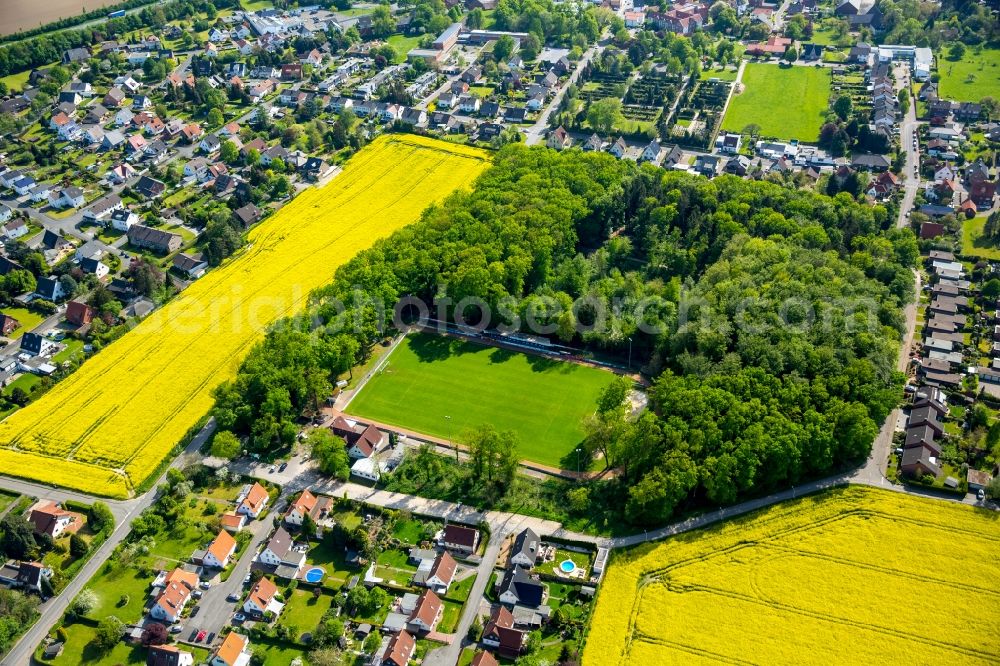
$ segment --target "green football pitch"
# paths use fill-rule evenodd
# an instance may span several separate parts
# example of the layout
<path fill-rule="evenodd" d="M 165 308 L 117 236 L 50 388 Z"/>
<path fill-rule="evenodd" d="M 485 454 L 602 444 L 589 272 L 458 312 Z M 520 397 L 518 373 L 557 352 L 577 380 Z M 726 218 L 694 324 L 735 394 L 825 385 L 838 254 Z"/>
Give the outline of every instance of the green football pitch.
<path fill-rule="evenodd" d="M 519 436 L 520 458 L 552 466 L 571 469 L 576 465 L 572 453 L 584 436 L 583 419 L 595 411 L 598 396 L 614 377 L 608 371 L 429 334 L 411 334 L 392 351 L 387 363 L 353 399 L 346 411 L 350 414 L 426 434 L 460 441 L 464 432 L 484 424 L 491 424 L 500 430 L 514 430 Z"/>

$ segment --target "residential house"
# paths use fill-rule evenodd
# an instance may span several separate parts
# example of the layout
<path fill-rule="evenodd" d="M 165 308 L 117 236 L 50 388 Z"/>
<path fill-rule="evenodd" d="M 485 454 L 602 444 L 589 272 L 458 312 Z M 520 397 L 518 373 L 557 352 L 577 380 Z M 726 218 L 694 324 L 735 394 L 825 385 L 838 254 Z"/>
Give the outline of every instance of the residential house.
<path fill-rule="evenodd" d="M 51 277 L 46 277 L 37 279 L 35 293 L 39 298 L 53 302 L 61 301 L 66 295 L 64 290 L 60 281 Z M 26 340 L 22 339 L 22 346 L 23 348 Z"/>
<path fill-rule="evenodd" d="M 258 518 L 264 511 L 268 505 L 269 499 L 269 495 L 266 489 L 257 481 L 252 484 L 245 487 L 238 498 L 236 512 L 247 516 L 252 519 Z"/>
<path fill-rule="evenodd" d="M 404 630 L 392 636 L 386 645 L 380 656 L 376 656 L 376 660 L 372 660 L 372 666 L 408 666 L 410 659 L 414 656 L 416 647 L 416 641 L 414 637 Z"/>
<path fill-rule="evenodd" d="M 14 240 L 27 235 L 30 229 L 24 218 L 18 218 L 8 222 L 4 225 L 3 236 L 9 240 Z M 0 213 L 2 213 L 4 208 L 10 209 L 0 203 Z M 0 215 L 1 220 L 4 215 Z"/>
<path fill-rule="evenodd" d="M 506 572 L 498 586 L 498 597 L 501 603 L 535 608 L 542 605 L 545 599 L 545 587 L 540 581 L 530 576 L 526 570 L 518 566 L 511 566 Z"/>
<path fill-rule="evenodd" d="M 265 617 L 270 614 L 277 617 L 285 605 L 277 599 L 278 591 L 277 587 L 268 577 L 262 577 L 252 587 L 243 605 L 243 610 L 252 617 Z"/>
<path fill-rule="evenodd" d="M 727 154 L 738 154 L 742 145 L 742 138 L 740 134 L 726 133 L 717 138 L 715 144 L 718 151 Z"/>
<path fill-rule="evenodd" d="M 119 108 L 126 98 L 126 93 L 122 90 L 116 87 L 113 87 L 107 92 L 102 101 L 102 103 L 105 107 L 114 108 Z"/>
<path fill-rule="evenodd" d="M 202 558 L 202 562 L 203 566 L 213 568 L 224 569 L 229 563 L 237 548 L 237 544 L 235 540 L 227 530 L 221 530 L 208 546 Z"/>
<path fill-rule="evenodd" d="M 294 579 L 305 564 L 306 556 L 305 552 L 296 549 L 294 541 L 290 534 L 282 527 L 278 527 L 266 545 L 261 551 L 258 559 L 262 564 L 277 568 L 285 567 L 289 570 L 278 574 L 284 578 Z"/>
<path fill-rule="evenodd" d="M 640 157 L 640 162 L 648 162 L 659 165 L 660 159 L 661 145 L 659 139 L 653 139 L 645 147 Z"/>
<path fill-rule="evenodd" d="M 180 620 L 183 610 L 192 597 L 192 593 L 198 586 L 198 574 L 176 568 L 168 574 L 154 582 L 154 586 L 159 588 L 154 601 L 150 609 L 150 616 L 155 620 L 172 624 Z"/>
<path fill-rule="evenodd" d="M 69 64 L 83 61 L 90 57 L 90 53 L 88 49 L 83 47 L 78 47 L 76 48 L 70 48 L 63 52 L 62 59 L 63 64 Z"/>
<path fill-rule="evenodd" d="M 199 149 L 206 154 L 212 154 L 218 151 L 221 146 L 221 142 L 218 136 L 213 134 L 209 134 L 204 136 L 199 144 Z"/>
<path fill-rule="evenodd" d="M 483 645 L 497 650 L 504 657 L 511 659 L 516 659 L 522 651 L 525 643 L 525 635 L 523 631 L 514 627 L 514 618 L 510 611 L 502 605 L 498 605 L 491 615 L 489 620 L 484 628 L 481 640 Z"/>
<path fill-rule="evenodd" d="M 182 237 L 178 234 L 168 232 L 141 224 L 133 224 L 127 231 L 128 242 L 136 247 L 149 249 L 162 254 L 168 254 L 179 249 L 183 243 Z"/>
<path fill-rule="evenodd" d="M 448 589 L 453 581 L 457 567 L 457 563 L 447 551 L 441 553 L 437 556 L 422 582 L 424 586 L 429 588 L 440 594 L 446 594 Z"/>
<path fill-rule="evenodd" d="M 66 320 L 70 323 L 78 327 L 86 326 L 90 324 L 94 315 L 94 310 L 87 304 L 77 301 L 71 301 L 67 303 L 66 316 Z"/>
<path fill-rule="evenodd" d="M 341 416 L 335 419 L 330 428 L 335 435 L 345 440 L 350 458 L 354 460 L 370 457 L 381 449 L 386 441 L 386 436 L 374 426 L 370 425 L 364 427 L 359 430 L 357 424 L 348 421 Z"/>
<path fill-rule="evenodd" d="M 86 258 L 81 260 L 80 265 L 81 270 L 87 274 L 93 274 L 98 280 L 102 279 L 108 275 L 111 268 L 99 260 L 91 258 Z"/>
<path fill-rule="evenodd" d="M 213 654 L 210 662 L 210 666 L 249 666 L 252 656 L 250 649 L 249 639 L 245 636 L 236 632 L 230 632 L 219 647 Z"/>
<path fill-rule="evenodd" d="M 0 313 L 0 335 L 9 337 L 10 334 L 15 330 L 20 327 L 20 322 L 16 319 L 4 313 Z"/>
<path fill-rule="evenodd" d="M 697 155 L 694 167 L 695 172 L 710 178 L 714 177 L 719 174 L 723 165 L 723 159 L 717 155 Z"/>
<path fill-rule="evenodd" d="M 139 224 L 141 219 L 137 214 L 125 209 L 121 208 L 116 210 L 111 214 L 110 221 L 110 226 L 115 230 L 127 233 L 133 226 Z"/>
<path fill-rule="evenodd" d="M 196 279 L 204 275 L 208 268 L 208 263 L 199 255 L 190 255 L 183 253 L 179 253 L 173 257 L 173 267 L 191 279 Z"/>
<path fill-rule="evenodd" d="M 225 512 L 220 518 L 220 526 L 227 531 L 234 534 L 242 530 L 246 523 L 246 516 L 241 514 L 237 514 L 233 512 Z"/>
<path fill-rule="evenodd" d="M 246 228 L 253 224 L 261 218 L 261 212 L 257 207 L 252 204 L 247 204 L 234 211 L 234 215 L 244 228 Z"/>
<path fill-rule="evenodd" d="M 474 553 L 478 547 L 480 535 L 478 529 L 452 523 L 446 526 L 442 538 L 442 544 L 444 547 L 457 552 L 468 554 Z"/>
<path fill-rule="evenodd" d="M 84 193 L 82 189 L 74 186 L 70 186 L 49 192 L 48 196 L 49 204 L 55 208 L 61 209 L 82 207 L 85 203 Z"/>
<path fill-rule="evenodd" d="M 524 528 L 515 538 L 508 556 L 508 566 L 514 565 L 522 567 L 528 570 L 532 569 L 535 565 L 540 554 L 541 542 L 540 538 L 534 531 L 529 528 Z"/>
<path fill-rule="evenodd" d="M 315 521 L 322 519 L 329 510 L 331 503 L 330 497 L 318 497 L 312 493 L 306 488 L 293 503 L 291 503 L 284 516 L 284 522 L 289 525 L 297 527 L 301 527 L 306 515 L 309 515 Z"/>
<path fill-rule="evenodd" d="M 27 520 L 32 524 L 34 534 L 40 535 L 44 534 L 55 539 L 67 533 L 71 534 L 77 532 L 82 526 L 84 521 L 79 514 L 64 510 L 60 505 L 50 500 L 44 500 L 36 503 L 31 509 Z M 25 332 L 25 337 L 35 334 Z"/>
<path fill-rule="evenodd" d="M 173 645 L 165 644 L 163 645 L 151 645 L 148 649 L 146 662 L 146 666 L 193 666 L 194 662 L 194 658 L 193 654 L 182 650 Z"/>
<path fill-rule="evenodd" d="M 420 595 L 413 610 L 410 614 L 407 623 L 407 630 L 416 633 L 428 633 L 434 631 L 443 614 L 443 604 L 440 598 L 430 589 L 426 589 Z"/>
<path fill-rule="evenodd" d="M 627 145 L 622 137 L 618 137 L 608 148 L 608 152 L 613 155 L 618 159 L 622 159 L 627 152 Z"/>
<path fill-rule="evenodd" d="M 942 473 L 937 463 L 935 458 L 927 448 L 923 447 L 913 447 L 915 448 L 905 449 L 900 459 L 900 469 L 903 474 L 910 477 L 919 478 L 928 475 L 937 477 Z"/>
<path fill-rule="evenodd" d="M 146 199 L 155 199 L 162 195 L 166 188 L 164 183 L 149 176 L 143 174 L 137 182 L 133 189 L 141 196 Z"/>

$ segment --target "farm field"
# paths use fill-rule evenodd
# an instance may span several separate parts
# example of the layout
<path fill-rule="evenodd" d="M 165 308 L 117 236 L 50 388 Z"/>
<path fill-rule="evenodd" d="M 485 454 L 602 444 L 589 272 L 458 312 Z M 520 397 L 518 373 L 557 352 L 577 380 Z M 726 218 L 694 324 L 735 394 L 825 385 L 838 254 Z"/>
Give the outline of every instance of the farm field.
<path fill-rule="evenodd" d="M 558 467 L 563 466 L 562 461 L 583 439 L 582 420 L 596 409 L 596 401 L 601 390 L 611 382 L 613 375 L 605 371 L 440 336 L 419 333 L 408 336 L 390 355 L 388 363 L 355 397 L 346 410 L 351 414 L 449 439 L 459 439 L 466 430 L 489 423 L 501 430 L 513 430 L 519 434 L 519 454 L 521 458 Z"/>
<path fill-rule="evenodd" d="M 211 409 L 213 387 L 235 375 L 240 361 L 271 323 L 302 308 L 310 292 L 330 280 L 336 268 L 375 241 L 416 220 L 427 205 L 472 182 L 489 163 L 485 152 L 417 137 L 382 137 L 352 158 L 338 177 L 321 189 L 310 188 L 250 232 L 248 247 L 234 258 L 211 272 L 58 384 L 41 399 L 0 422 L 0 467 L 8 474 L 105 496 L 125 497 L 150 476 L 181 439 Z"/>
<path fill-rule="evenodd" d="M 996 514 L 971 507 L 869 488 L 849 487 L 803 498 L 718 525 L 637 548 L 613 559 L 599 592 L 584 654 L 583 665 L 701 663 L 853 663 L 886 664 L 902 662 L 988 664 L 1000 661 L 1000 649 L 993 637 L 1000 618 L 1000 596 L 994 583 L 1000 578 L 1000 523 Z"/>
<path fill-rule="evenodd" d="M 742 94 L 734 94 L 723 122 L 723 129 L 740 133 L 747 125 L 754 124 L 760 126 L 760 136 L 787 140 L 796 139 L 806 142 L 818 141 L 820 127 L 827 108 L 831 89 L 831 76 L 828 69 L 809 67 L 783 67 L 771 64 L 747 63 L 741 80 L 744 87 Z M 792 103 L 780 103 L 783 99 Z"/>
<path fill-rule="evenodd" d="M 1000 97 L 1000 48 L 984 48 L 977 55 L 972 48 L 968 48 L 960 61 L 951 61 L 944 52 L 937 53 L 937 67 L 940 78 L 939 84 L 941 97 L 961 101 L 978 102 L 985 97 Z"/>

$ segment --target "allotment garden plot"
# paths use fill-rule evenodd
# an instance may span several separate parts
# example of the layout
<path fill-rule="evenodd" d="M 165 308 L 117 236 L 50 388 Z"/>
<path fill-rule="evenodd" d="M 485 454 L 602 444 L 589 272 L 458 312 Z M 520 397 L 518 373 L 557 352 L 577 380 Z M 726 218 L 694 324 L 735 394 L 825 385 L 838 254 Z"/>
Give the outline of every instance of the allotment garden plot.
<path fill-rule="evenodd" d="M 829 104 L 831 89 L 831 75 L 828 68 L 796 66 L 785 67 L 772 64 L 748 63 L 742 77 L 743 92 L 733 96 L 723 122 L 723 130 L 739 132 L 749 125 L 757 125 L 761 136 L 787 140 L 796 139 L 806 142 L 816 142 L 819 137 L 819 131 Z"/>
<path fill-rule="evenodd" d="M 427 205 L 468 184 L 488 165 L 484 152 L 418 137 L 386 137 L 377 140 L 350 160 L 343 173 L 322 189 L 309 189 L 251 232 L 248 246 L 239 256 L 215 269 L 54 387 L 45 396 L 0 423 L 0 472 L 116 498 L 128 495 L 154 472 L 188 430 L 195 426 L 212 406 L 212 388 L 235 375 L 240 361 L 273 321 L 302 309 L 310 292 L 330 280 L 336 268 L 373 242 L 416 220 Z"/>
<path fill-rule="evenodd" d="M 852 486 L 773 507 L 746 517 L 635 549 L 613 560 L 599 593 L 584 655 L 584 665 L 702 663 L 821 664 L 842 663 L 870 664 L 929 663 L 1000 664 L 996 631 L 1000 618 L 1000 522 L 996 514 L 967 506 L 868 488 Z"/>
<path fill-rule="evenodd" d="M 599 394 L 614 378 L 610 372 L 594 368 L 428 334 L 410 334 L 390 355 L 387 363 L 356 396 L 346 410 L 351 414 L 442 438 L 459 439 L 466 430 L 485 424 L 519 433 L 520 458 L 562 468 L 565 459 L 584 438 L 582 423 L 585 417 L 594 412 Z"/>

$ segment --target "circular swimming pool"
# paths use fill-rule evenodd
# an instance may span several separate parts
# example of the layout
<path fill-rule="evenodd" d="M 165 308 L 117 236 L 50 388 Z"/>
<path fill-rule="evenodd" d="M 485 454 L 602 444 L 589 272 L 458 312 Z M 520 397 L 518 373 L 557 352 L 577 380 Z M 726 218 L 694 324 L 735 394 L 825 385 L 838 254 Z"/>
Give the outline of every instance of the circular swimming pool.
<path fill-rule="evenodd" d="M 306 571 L 304 577 L 305 581 L 311 583 L 319 583 L 325 575 L 325 571 L 321 568 L 317 567 L 313 567 Z"/>
<path fill-rule="evenodd" d="M 563 573 L 568 574 L 575 572 L 576 567 L 575 563 L 571 560 L 566 559 L 559 564 L 559 568 Z"/>

